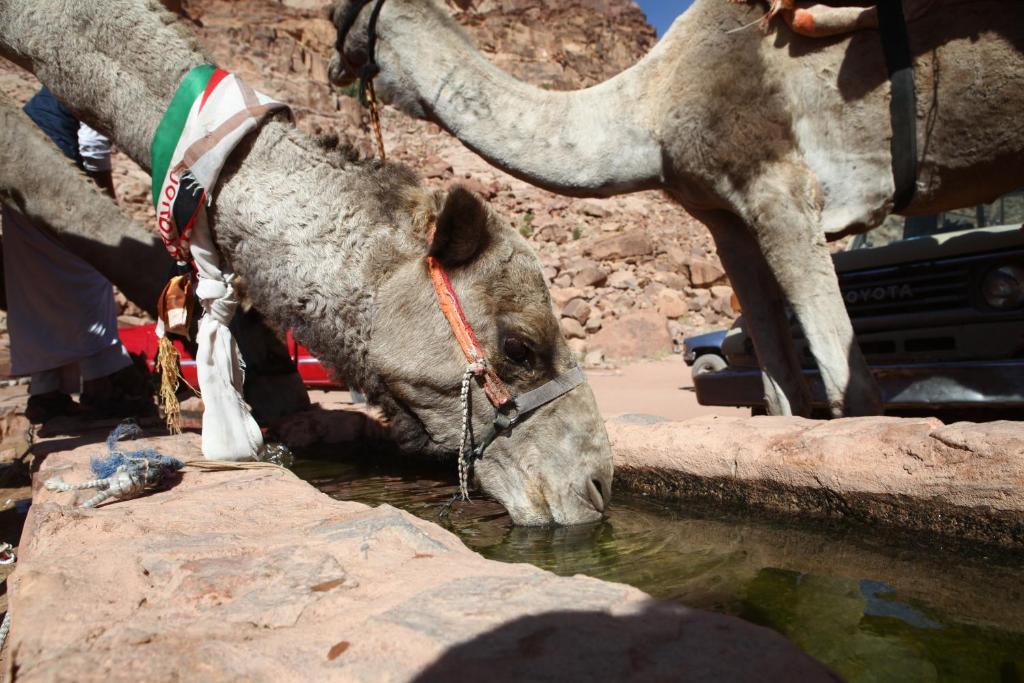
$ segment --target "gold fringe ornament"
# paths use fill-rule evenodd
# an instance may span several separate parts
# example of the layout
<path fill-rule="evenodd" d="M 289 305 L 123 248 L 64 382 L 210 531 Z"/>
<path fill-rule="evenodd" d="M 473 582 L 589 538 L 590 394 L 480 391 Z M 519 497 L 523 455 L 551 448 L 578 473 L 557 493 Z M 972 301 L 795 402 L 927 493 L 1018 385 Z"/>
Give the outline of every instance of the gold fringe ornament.
<path fill-rule="evenodd" d="M 168 431 L 172 434 L 181 434 L 181 414 L 180 403 L 176 395 L 179 385 L 178 379 L 180 355 L 168 337 L 160 336 L 156 365 L 160 374 L 160 385 L 158 395 L 159 406 L 165 420 Z"/>
<path fill-rule="evenodd" d="M 160 408 L 164 416 L 168 431 L 173 434 L 181 434 L 181 408 L 176 394 L 180 384 L 180 354 L 167 335 L 172 333 L 188 338 L 194 310 L 193 302 L 194 290 L 192 275 L 173 276 L 163 290 L 157 303 L 158 315 L 157 333 L 159 340 L 156 364 L 161 377 L 158 395 Z"/>

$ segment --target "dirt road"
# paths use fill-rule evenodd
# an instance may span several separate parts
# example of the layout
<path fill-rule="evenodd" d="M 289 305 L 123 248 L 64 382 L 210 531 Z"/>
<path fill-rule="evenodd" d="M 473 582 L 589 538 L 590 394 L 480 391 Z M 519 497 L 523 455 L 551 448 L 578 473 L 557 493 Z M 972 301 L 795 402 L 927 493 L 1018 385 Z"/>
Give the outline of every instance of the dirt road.
<path fill-rule="evenodd" d="M 606 418 L 633 413 L 649 414 L 677 420 L 711 414 L 740 416 L 749 415 L 749 409 L 740 409 L 700 406 L 697 401 L 689 367 L 676 355 L 664 360 L 636 362 L 613 370 L 591 370 L 587 372 L 588 380 L 594 391 L 602 414 Z"/>

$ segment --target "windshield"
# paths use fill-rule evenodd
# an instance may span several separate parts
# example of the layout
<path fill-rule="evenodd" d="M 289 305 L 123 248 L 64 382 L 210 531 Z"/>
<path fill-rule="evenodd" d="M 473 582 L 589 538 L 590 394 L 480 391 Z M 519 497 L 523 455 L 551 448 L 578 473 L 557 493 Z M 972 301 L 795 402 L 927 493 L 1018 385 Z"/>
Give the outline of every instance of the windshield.
<path fill-rule="evenodd" d="M 868 232 L 857 236 L 849 249 L 857 249 L 883 246 L 895 241 L 991 226 L 1024 224 L 1024 189 L 1011 192 L 990 203 L 923 216 L 906 217 L 889 216 L 883 224 Z"/>

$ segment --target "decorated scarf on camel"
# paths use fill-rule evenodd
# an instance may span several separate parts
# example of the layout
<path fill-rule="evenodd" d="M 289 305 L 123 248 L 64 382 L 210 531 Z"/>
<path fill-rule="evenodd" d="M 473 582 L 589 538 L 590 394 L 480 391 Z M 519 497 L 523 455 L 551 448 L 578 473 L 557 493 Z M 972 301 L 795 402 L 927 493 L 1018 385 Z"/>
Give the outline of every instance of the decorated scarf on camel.
<path fill-rule="evenodd" d="M 237 345 L 228 328 L 239 303 L 233 288 L 234 273 L 221 258 L 210 232 L 206 210 L 223 166 L 238 143 L 274 112 L 288 107 L 252 89 L 235 76 L 210 65 L 194 67 L 182 81 L 155 134 L 151 148 L 153 185 L 152 192 L 159 232 L 169 253 L 180 265 L 191 264 L 198 278 L 195 291 L 203 310 L 198 324 L 196 365 L 204 409 L 201 447 L 206 458 L 220 460 L 243 460 L 255 458 L 263 446 L 262 435 L 243 398 L 244 366 Z M 183 320 L 162 320 L 157 328 L 162 337 L 166 325 L 180 326 Z"/>

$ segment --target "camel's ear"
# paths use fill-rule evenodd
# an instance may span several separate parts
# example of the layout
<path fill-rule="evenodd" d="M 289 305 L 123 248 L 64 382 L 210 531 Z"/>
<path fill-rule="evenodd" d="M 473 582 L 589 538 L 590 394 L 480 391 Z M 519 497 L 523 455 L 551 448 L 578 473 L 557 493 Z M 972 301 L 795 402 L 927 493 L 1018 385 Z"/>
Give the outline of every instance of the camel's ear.
<path fill-rule="evenodd" d="M 458 266 L 470 261 L 485 249 L 489 241 L 489 235 L 487 227 L 487 209 L 481 199 L 472 192 L 461 186 L 455 186 L 449 192 L 439 213 L 432 242 L 429 246 L 429 255 L 433 256 L 446 266 Z"/>

